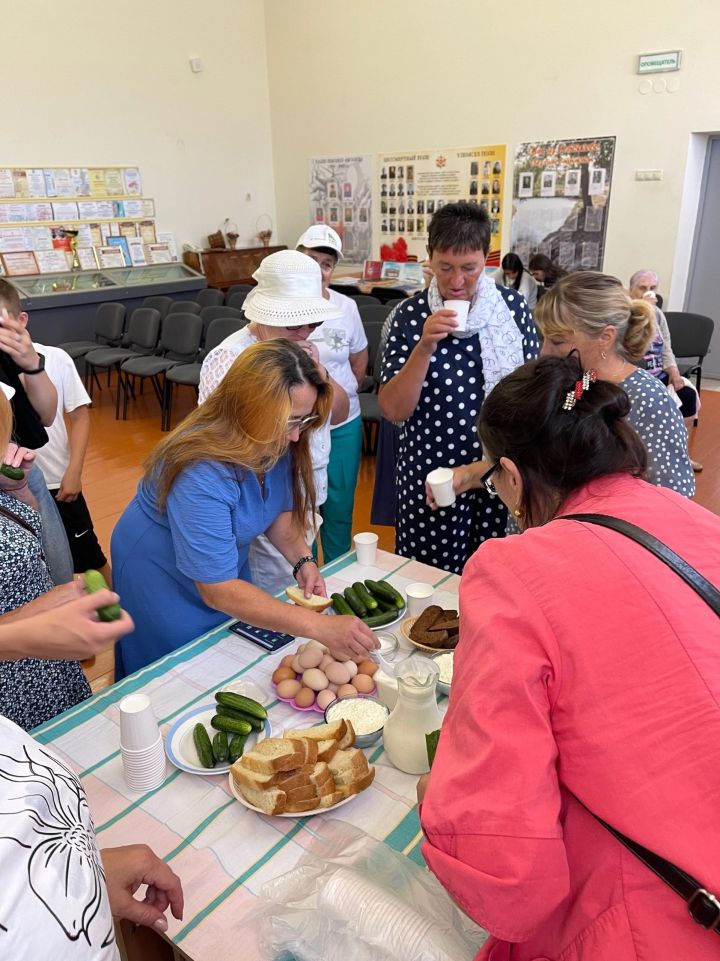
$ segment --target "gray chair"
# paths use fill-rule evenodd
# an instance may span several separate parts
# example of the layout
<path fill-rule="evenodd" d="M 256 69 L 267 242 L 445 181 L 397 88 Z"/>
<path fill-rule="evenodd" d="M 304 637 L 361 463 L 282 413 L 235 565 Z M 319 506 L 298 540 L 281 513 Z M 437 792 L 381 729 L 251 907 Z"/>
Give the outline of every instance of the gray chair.
<path fill-rule="evenodd" d="M 408 296 L 407 292 L 402 288 L 396 287 L 383 287 L 377 286 L 371 288 L 371 295 L 377 298 L 381 303 L 386 304 L 391 300 L 404 299 Z"/>
<path fill-rule="evenodd" d="M 353 295 L 349 295 L 359 308 L 361 306 L 380 306 L 382 302 L 377 298 L 373 296 L 362 294 Z"/>
<path fill-rule="evenodd" d="M 227 337 L 244 327 L 244 322 L 239 319 L 231 317 L 219 317 L 212 320 L 208 328 L 204 347 L 199 354 L 199 358 L 196 362 L 178 365 L 171 368 L 165 373 L 165 386 L 163 420 L 165 431 L 170 429 L 172 410 L 173 385 L 194 387 L 197 396 L 203 359 Z"/>
<path fill-rule="evenodd" d="M 389 311 L 387 305 L 376 304 L 374 305 L 362 305 L 358 308 L 364 328 L 369 324 L 373 324 L 378 323 L 382 326 L 388 315 Z"/>
<path fill-rule="evenodd" d="M 162 320 L 166 315 L 174 302 L 173 298 L 166 296 L 151 296 L 144 299 L 141 306 L 151 308 L 158 311 Z"/>
<path fill-rule="evenodd" d="M 85 362 L 92 371 L 96 369 L 119 370 L 120 364 L 132 357 L 153 354 L 157 343 L 160 329 L 161 319 L 159 312 L 155 309 L 141 306 L 135 310 L 131 316 L 129 324 L 120 347 L 104 348 L 90 351 L 84 358 Z M 116 419 L 119 419 L 120 383 L 116 392 Z"/>
<path fill-rule="evenodd" d="M 196 360 L 199 351 L 203 325 L 200 316 L 194 313 L 177 313 L 168 314 L 163 324 L 162 333 L 156 350 L 152 355 L 132 357 L 121 364 L 119 372 L 119 388 L 123 395 L 123 421 L 127 416 L 128 395 L 135 397 L 135 386 L 136 380 L 150 379 L 161 409 L 161 429 L 165 429 L 165 409 L 166 374 L 170 368 Z"/>
<path fill-rule="evenodd" d="M 226 298 L 226 305 L 238 310 L 242 309 L 244 302 L 248 295 L 249 291 L 237 291 Z"/>
<path fill-rule="evenodd" d="M 94 324 L 94 341 L 84 341 L 66 342 L 58 345 L 63 349 L 75 360 L 82 358 L 91 351 L 102 346 L 111 347 L 117 347 L 121 344 L 125 321 L 126 309 L 123 303 L 108 302 L 99 305 L 96 312 Z M 102 389 L 95 371 L 90 369 L 86 364 L 85 371 L 86 386 L 90 386 L 91 378 Z"/>
<path fill-rule="evenodd" d="M 393 309 L 397 306 L 405 301 L 408 297 L 402 297 L 404 298 L 399 298 L 391 300 L 386 301 L 385 305 L 388 310 L 388 312 Z"/>
<path fill-rule="evenodd" d="M 201 342 L 204 346 L 206 340 L 209 327 L 213 320 L 220 318 L 229 318 L 239 321 L 243 326 L 246 322 L 241 310 L 224 305 L 204 307 L 201 311 L 200 315 L 203 322 L 203 338 Z"/>
<path fill-rule="evenodd" d="M 714 321 L 708 316 L 687 312 L 673 312 L 667 311 L 665 315 L 670 333 L 673 353 L 680 358 L 696 358 L 695 362 L 679 367 L 683 376 L 688 377 L 695 376 L 698 394 L 701 388 L 702 370 L 702 365 L 709 348 L 714 329 Z"/>
<path fill-rule="evenodd" d="M 225 297 L 225 303 L 229 305 L 229 299 L 236 293 L 248 293 L 255 286 L 252 284 L 243 283 L 239 284 L 231 285 L 227 291 Z"/>
<path fill-rule="evenodd" d="M 199 303 L 192 301 L 174 301 L 167 312 L 166 317 L 173 314 L 178 313 L 189 314 L 187 313 L 200 314 L 201 306 Z"/>
<path fill-rule="evenodd" d="M 377 448 L 378 425 L 381 417 L 378 398 L 378 393 L 380 381 L 380 366 L 379 350 L 384 320 L 382 321 L 364 322 L 363 326 L 368 340 L 368 366 L 371 376 L 366 377 L 358 396 L 362 420 L 363 436 L 363 453 L 370 455 L 375 455 Z"/>
<path fill-rule="evenodd" d="M 223 291 L 215 288 L 207 288 L 195 292 L 196 302 L 203 308 L 222 305 L 224 304 L 225 298 Z"/>

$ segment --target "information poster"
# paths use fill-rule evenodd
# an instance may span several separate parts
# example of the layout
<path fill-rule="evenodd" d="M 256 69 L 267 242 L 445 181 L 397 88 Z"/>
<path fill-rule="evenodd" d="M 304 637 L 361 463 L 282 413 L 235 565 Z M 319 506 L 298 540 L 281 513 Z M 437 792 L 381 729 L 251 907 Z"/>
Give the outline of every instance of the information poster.
<path fill-rule="evenodd" d="M 409 253 L 421 260 L 425 258 L 428 228 L 433 215 L 445 204 L 462 200 L 477 204 L 487 211 L 491 221 L 491 243 L 487 263 L 492 267 L 500 264 L 502 233 L 502 208 L 504 188 L 506 146 L 502 145 L 489 146 L 388 153 L 379 155 L 376 168 L 374 232 L 377 244 L 395 244 L 401 237 L 406 241 Z"/>
<path fill-rule="evenodd" d="M 15 275 L 25 266 L 35 272 L 49 273 L 64 270 L 66 258 L 50 251 L 71 253 L 70 237 L 75 235 L 78 259 L 83 269 L 95 269 L 98 262 L 117 261 L 119 248 L 127 263 L 131 262 L 128 243 L 137 239 L 141 245 L 156 242 L 154 200 L 142 197 L 142 179 L 138 167 L 41 167 L 11 168 L 0 168 L 0 255 L 13 254 L 3 265 L 5 273 Z M 99 247 L 113 247 L 107 242 L 110 237 L 123 238 L 115 246 L 115 252 L 99 254 Z M 173 245 L 172 259 L 177 256 Z"/>
<path fill-rule="evenodd" d="M 570 140 L 523 143 L 516 148 L 514 168 L 513 212 L 511 230 L 511 248 L 526 265 L 533 253 L 543 253 L 566 270 L 587 269 L 602 270 L 615 146 L 615 136 Z"/>
<path fill-rule="evenodd" d="M 309 223 L 324 223 L 332 227 L 342 237 L 344 263 L 359 264 L 370 258 L 372 249 L 372 155 L 355 155 L 318 158 L 312 158 L 309 163 L 309 189 L 310 211 Z"/>

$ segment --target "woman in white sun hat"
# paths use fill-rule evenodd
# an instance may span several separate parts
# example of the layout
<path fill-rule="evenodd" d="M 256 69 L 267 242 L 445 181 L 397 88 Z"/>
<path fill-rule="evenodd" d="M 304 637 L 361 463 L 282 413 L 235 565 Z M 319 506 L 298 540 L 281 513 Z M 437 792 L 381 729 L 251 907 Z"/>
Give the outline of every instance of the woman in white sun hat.
<path fill-rule="evenodd" d="M 312 333 L 308 340 L 318 348 L 320 360 L 335 380 L 343 386 L 350 400 L 347 418 L 331 425 L 331 447 L 328 468 L 328 496 L 321 508 L 323 523 L 321 536 L 324 560 L 328 562 L 350 549 L 353 508 L 362 449 L 362 423 L 358 393 L 368 370 L 368 343 L 356 303 L 353 299 L 330 289 L 329 284 L 337 262 L 342 256 L 342 242 L 336 231 L 324 224 L 315 224 L 306 230 L 297 241 L 296 248 L 314 260 L 321 268 L 323 298 L 340 311 L 340 315 Z"/>
<path fill-rule="evenodd" d="M 317 364 L 323 377 L 333 388 L 333 403 L 331 416 L 321 428 L 313 431 L 311 438 L 311 455 L 314 473 L 317 506 L 321 508 L 328 495 L 328 465 L 331 447 L 330 436 L 331 425 L 345 422 L 348 412 L 348 398 L 346 392 L 320 360 L 317 346 L 309 340 L 312 335 L 326 321 L 337 321 L 341 316 L 339 309 L 323 298 L 321 269 L 316 263 L 297 251 L 286 250 L 267 256 L 253 276 L 258 284 L 249 294 L 242 306 L 250 324 L 231 335 L 207 355 L 202 366 L 199 387 L 199 404 L 203 403 L 223 379 L 238 356 L 255 343 L 278 338 L 289 339 L 299 344 Z M 250 565 L 254 581 L 270 593 L 277 593 L 292 583 L 292 568 L 265 536 L 255 539 L 250 552 Z M 308 530 L 310 543 L 317 534 L 315 530 Z"/>

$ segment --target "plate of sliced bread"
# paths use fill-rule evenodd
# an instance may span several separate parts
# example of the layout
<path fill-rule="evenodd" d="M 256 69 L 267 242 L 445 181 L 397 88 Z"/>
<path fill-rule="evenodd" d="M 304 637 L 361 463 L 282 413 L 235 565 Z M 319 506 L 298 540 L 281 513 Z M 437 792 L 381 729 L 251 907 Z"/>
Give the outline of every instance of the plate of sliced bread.
<path fill-rule="evenodd" d="M 286 730 L 281 737 L 264 738 L 232 765 L 228 776 L 232 795 L 244 806 L 259 813 L 282 817 L 299 817 L 328 812 L 348 802 L 371 785 L 375 772 L 361 749 L 354 747 L 355 734 L 350 721 L 340 720 L 307 728 Z"/>
<path fill-rule="evenodd" d="M 437 605 L 430 605 L 419 616 L 407 619 L 401 623 L 400 628 L 402 634 L 416 647 L 422 650 L 435 653 L 441 650 L 453 650 L 457 645 L 459 638 L 459 619 L 457 610 L 444 609 Z"/>

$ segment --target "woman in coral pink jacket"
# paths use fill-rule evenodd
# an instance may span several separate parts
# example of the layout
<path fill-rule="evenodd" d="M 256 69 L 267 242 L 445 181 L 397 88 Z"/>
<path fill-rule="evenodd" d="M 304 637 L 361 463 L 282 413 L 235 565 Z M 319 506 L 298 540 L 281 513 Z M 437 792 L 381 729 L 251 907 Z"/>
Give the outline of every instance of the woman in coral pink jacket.
<path fill-rule="evenodd" d="M 593 512 L 621 517 L 649 531 L 686 559 L 715 585 L 720 585 L 720 519 L 672 491 L 645 483 L 646 451 L 625 418 L 630 403 L 620 387 L 599 381 L 572 393 L 582 374 L 576 357 L 534 361 L 505 378 L 486 400 L 478 423 L 484 450 L 493 465 L 486 478 L 524 527 L 522 535 L 486 542 L 465 566 L 460 592 L 461 632 L 448 711 L 438 749 L 421 808 L 425 860 L 458 904 L 492 935 L 478 957 L 498 961 L 699 961 L 720 958 L 720 936 L 694 922 L 681 898 L 595 820 L 594 813 L 628 837 L 679 866 L 720 897 L 720 620 L 697 594 L 646 549 L 618 532 L 559 517 L 566 513 Z"/>

